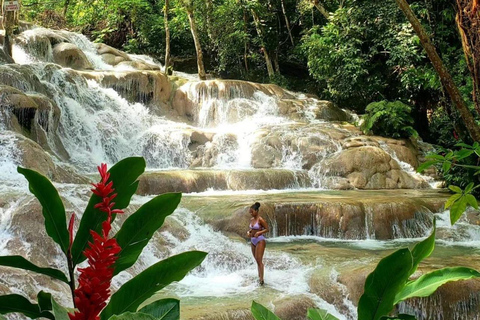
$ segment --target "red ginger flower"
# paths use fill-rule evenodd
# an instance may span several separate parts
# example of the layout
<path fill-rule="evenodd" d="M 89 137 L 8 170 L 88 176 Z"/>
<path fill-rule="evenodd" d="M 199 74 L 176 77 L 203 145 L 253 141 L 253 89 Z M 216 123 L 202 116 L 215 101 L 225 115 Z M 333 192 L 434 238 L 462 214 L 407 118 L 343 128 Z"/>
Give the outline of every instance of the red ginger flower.
<path fill-rule="evenodd" d="M 85 249 L 84 254 L 87 258 L 89 266 L 85 268 L 80 269 L 79 286 L 74 292 L 75 296 L 74 300 L 75 306 L 78 310 L 73 314 L 69 314 L 70 320 L 99 320 L 99 313 L 106 306 L 106 301 L 110 295 L 110 285 L 114 270 L 113 266 L 121 249 L 116 240 L 107 238 L 111 229 L 111 216 L 115 213 L 123 213 L 123 211 L 118 209 L 112 209 L 115 203 L 111 201 L 116 197 L 117 193 L 111 194 L 114 191 L 112 182 L 107 183 L 110 175 L 107 171 L 107 164 L 102 164 L 98 168 L 101 177 L 101 181 L 93 186 L 92 192 L 102 198 L 101 202 L 95 205 L 95 207 L 108 214 L 107 220 L 102 223 L 102 236 L 92 230 L 90 232 L 94 241 L 88 243 L 89 248 Z"/>

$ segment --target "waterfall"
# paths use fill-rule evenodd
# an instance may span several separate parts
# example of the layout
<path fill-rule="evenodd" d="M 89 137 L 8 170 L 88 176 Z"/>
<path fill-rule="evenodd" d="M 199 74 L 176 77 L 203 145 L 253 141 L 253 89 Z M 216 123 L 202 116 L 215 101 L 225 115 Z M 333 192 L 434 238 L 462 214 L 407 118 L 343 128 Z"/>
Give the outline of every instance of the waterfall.
<path fill-rule="evenodd" d="M 89 198 L 87 181 L 75 179 L 77 173 L 91 177 L 96 165 L 105 162 L 110 166 L 128 156 L 144 156 L 148 170 L 139 180 L 139 196 L 133 197 L 132 206 L 137 207 L 151 199 L 151 195 L 171 191 L 190 193 L 144 250 L 136 266 L 117 275 L 113 282 L 113 290 L 160 259 L 189 250 L 208 251 L 206 261 L 182 280 L 156 295 L 180 297 L 189 320 L 219 309 L 230 313 L 217 316 L 226 319 L 250 317 L 249 307 L 253 298 L 280 313 L 283 306 L 321 307 L 343 320 L 356 319 L 355 296 L 364 274 L 371 272 L 380 258 L 397 248 L 409 245 L 430 233 L 433 215 L 437 215 L 437 259 L 446 264 L 477 253 L 468 251 L 480 241 L 480 229 L 472 212 L 453 227 L 449 226 L 447 213 L 441 209 L 446 197 L 437 191 L 416 190 L 429 187 L 430 177 L 414 173 L 421 154 L 410 142 L 364 135 L 348 121 L 356 117 L 329 102 L 307 94 L 291 92 L 275 85 L 233 80 L 199 81 L 197 76 L 175 72 L 173 77 L 165 77 L 161 64 L 151 57 L 126 54 L 107 46 L 91 43 L 85 36 L 66 31 L 33 28 L 19 34 L 12 49 L 16 64 L 0 64 L 0 254 L 19 254 L 36 259 L 39 265 L 53 264 L 65 268 L 58 248 L 47 245 L 47 235 L 39 231 L 43 225 L 40 206 L 27 192 L 28 184 L 15 167 L 38 165 L 54 182 L 66 204 L 67 212 L 81 214 Z M 247 218 L 242 210 L 255 201 L 262 201 L 262 214 L 271 226 L 265 256 L 265 287 L 260 287 L 250 244 L 243 239 Z M 12 276 L 0 283 L 15 292 L 27 295 L 40 289 L 50 290 L 65 305 L 68 289 L 9 270 Z M 59 44 L 77 48 L 87 68 L 56 64 Z M 442 318 L 451 311 L 434 311 L 440 297 L 414 305 L 417 315 L 426 319 Z M 479 303 L 478 296 L 465 297 L 455 305 L 453 315 L 457 317 Z M 57 179 L 57 166 L 65 169 L 65 180 Z M 401 305 L 402 310 L 412 311 L 411 306 Z M 458 248 L 462 255 L 451 253 Z M 104 55 L 114 56 L 113 62 Z"/>

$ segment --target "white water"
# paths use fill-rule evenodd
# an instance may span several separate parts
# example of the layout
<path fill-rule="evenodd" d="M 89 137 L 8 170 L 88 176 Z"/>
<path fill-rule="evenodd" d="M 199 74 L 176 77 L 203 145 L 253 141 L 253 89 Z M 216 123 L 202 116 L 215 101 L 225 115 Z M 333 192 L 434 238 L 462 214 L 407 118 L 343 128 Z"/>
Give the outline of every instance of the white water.
<path fill-rule="evenodd" d="M 127 156 L 141 155 L 146 158 L 149 170 L 160 169 L 184 169 L 189 167 L 193 157 L 189 147 L 191 130 L 214 133 L 212 141 L 206 143 L 206 148 L 218 150 L 211 165 L 218 169 L 243 168 L 252 169 L 252 149 L 256 143 L 264 143 L 262 134 L 275 133 L 281 141 L 281 157 L 274 167 L 301 170 L 307 161 L 300 149 L 312 143 L 327 147 L 318 149 L 313 155 L 320 161 L 309 170 L 313 188 L 322 189 L 324 172 L 320 160 L 340 152 L 342 148 L 339 142 L 317 130 L 320 126 L 331 127 L 328 123 L 315 119 L 315 99 L 296 94 L 295 99 L 305 100 L 306 109 L 298 111 L 302 118 L 294 120 L 279 113 L 277 99 L 258 90 L 250 96 L 240 90 L 230 92 L 228 98 L 215 96 L 215 92 L 197 89 L 198 83 L 189 83 L 182 88 L 192 101 L 198 104 L 195 121 L 190 125 L 172 121 L 154 114 L 148 107 L 139 103 L 130 103 L 119 95 L 115 90 L 103 87 L 94 80 L 86 80 L 71 70 L 61 69 L 45 62 L 52 62 L 52 48 L 45 42 L 36 42 L 38 30 L 24 32 L 27 46 L 14 45 L 14 59 L 31 69 L 31 75 L 37 77 L 61 109 L 60 125 L 58 135 L 70 157 L 70 163 L 82 172 L 93 172 L 99 163 L 106 162 L 110 165 Z M 190 235 L 185 239 L 166 231 L 161 235 L 168 243 L 168 255 L 194 249 L 209 252 L 204 264 L 168 290 L 183 298 L 239 296 L 259 291 L 256 268 L 248 243 L 232 240 L 203 223 L 191 212 L 180 208 L 173 217 Z M 283 296 L 307 295 L 320 307 L 327 309 L 342 319 L 354 319 L 356 310 L 347 298 L 344 302 L 350 311 L 348 317 L 341 317 L 335 308 L 310 292 L 309 281 L 313 269 L 322 266 L 322 260 L 304 264 L 289 254 L 267 250 L 265 258 L 267 286 Z M 27 191 L 25 179 L 15 171 L 22 158 L 15 145 L 17 137 L 0 126 L 0 192 Z M 287 243 L 291 241 L 307 240 L 340 244 L 357 249 L 378 250 L 397 247 L 413 240 L 407 239 L 390 242 L 377 241 L 370 233 L 367 224 L 367 241 L 343 241 L 314 237 L 282 237 L 268 240 L 272 243 Z M 92 44 L 84 36 L 62 31 L 59 35 L 82 49 L 96 70 L 125 70 L 131 67 L 113 67 L 103 62 Z M 446 244 L 480 245 L 480 231 L 466 222 L 460 222 L 456 227 L 440 226 L 453 235 L 444 239 Z M 0 208 L 0 254 L 11 253 L 3 245 L 12 239 L 11 215 L 20 203 L 12 202 Z M 78 215 L 85 205 L 86 192 L 60 185 Z M 165 257 L 165 253 L 150 243 L 142 255 L 139 270 Z M 116 277 L 114 284 L 116 288 L 132 276 L 125 272 Z M 385 148 L 408 174 L 414 174 L 413 170 Z M 157 61 L 141 56 L 131 56 L 132 59 L 158 65 Z M 26 91 L 35 91 L 31 84 L 22 80 Z M 206 196 L 229 193 L 211 191 L 200 194 Z M 195 79 L 199 77 L 175 73 L 186 78 Z M 251 190 L 245 194 L 258 195 L 259 191 Z M 43 288 L 41 284 L 35 283 L 36 288 Z M 337 278 L 338 274 L 333 272 L 332 277 Z M 264 193 L 283 192 L 277 190 Z"/>

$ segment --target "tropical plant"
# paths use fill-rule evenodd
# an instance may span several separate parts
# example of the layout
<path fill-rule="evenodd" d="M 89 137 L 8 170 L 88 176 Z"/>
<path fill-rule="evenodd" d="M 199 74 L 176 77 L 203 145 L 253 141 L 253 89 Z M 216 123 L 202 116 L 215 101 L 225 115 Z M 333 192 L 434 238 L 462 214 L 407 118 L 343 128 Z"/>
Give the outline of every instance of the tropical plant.
<path fill-rule="evenodd" d="M 473 157 L 477 158 L 473 161 L 478 164 L 478 157 L 480 157 L 480 143 L 474 142 L 472 146 L 461 142 L 455 145 L 460 149 L 452 150 L 441 149 L 437 154 L 430 154 L 426 156 L 426 161 L 416 169 L 418 172 L 422 172 L 429 167 L 435 165 L 441 170 L 444 176 L 448 176 L 451 171 L 457 169 L 462 171 L 462 177 L 468 177 L 456 185 L 451 184 L 448 187 L 453 193 L 447 201 L 445 205 L 446 209 L 450 208 L 450 218 L 452 225 L 458 220 L 465 211 L 469 205 L 478 210 L 478 204 L 474 194 L 480 185 L 478 182 L 478 174 L 480 174 L 480 166 L 471 164 Z M 471 173 L 467 176 L 464 172 Z"/>
<path fill-rule="evenodd" d="M 400 249 L 379 261 L 373 272 L 368 275 L 364 285 L 364 292 L 359 301 L 357 311 L 359 320 L 403 319 L 401 320 L 416 319 L 411 315 L 401 314 L 391 317 L 389 316 L 396 304 L 412 297 L 425 297 L 431 295 L 439 287 L 447 282 L 480 277 L 480 273 L 470 268 L 460 267 L 444 268 L 427 273 L 416 279 L 410 280 L 410 278 L 417 269 L 419 263 L 433 252 L 435 241 L 435 219 L 433 233 L 424 240 L 416 244 L 412 249 L 406 248 Z M 272 312 L 253 301 L 252 306 L 252 313 L 256 320 L 280 320 Z M 309 309 L 307 317 L 312 320 L 336 320 L 337 318 L 324 310 Z"/>
<path fill-rule="evenodd" d="M 156 301 L 140 309 L 140 305 L 155 293 L 174 281 L 179 281 L 191 270 L 200 264 L 206 256 L 205 252 L 194 251 L 182 253 L 158 262 L 125 283 L 113 294 L 107 304 L 110 293 L 110 283 L 113 276 L 133 265 L 153 235 L 162 225 L 166 217 L 174 211 L 181 199 L 181 193 L 173 193 L 160 195 L 147 202 L 127 218 L 117 233 L 110 238 L 111 224 L 117 214 L 123 213 L 122 209 L 127 207 L 138 186 L 137 178 L 145 171 L 145 159 L 138 157 L 131 157 L 120 161 L 108 171 L 105 163 L 98 167 L 101 178 L 100 182 L 93 185 L 93 193 L 83 214 L 75 236 L 73 231 L 75 215 L 73 214 L 67 227 L 65 209 L 57 191 L 48 179 L 35 171 L 18 167 L 18 172 L 25 176 L 29 183 L 29 188 L 42 205 L 46 232 L 61 248 L 67 262 L 69 274 L 65 275 L 61 270 L 37 266 L 21 256 L 0 256 L 0 265 L 22 269 L 41 274 L 70 285 L 73 302 L 76 309 L 68 311 L 54 300 L 51 294 L 42 291 L 37 294 L 38 303 L 32 303 L 22 295 L 14 294 L 0 296 L 0 314 L 19 312 L 30 318 L 44 317 L 50 319 L 64 320 L 93 319 L 179 319 L 179 301 L 175 299 L 167 299 Z M 88 259 L 88 267 L 79 269 L 80 275 L 76 288 L 75 269 L 84 259 Z"/>
<path fill-rule="evenodd" d="M 401 138 L 403 137 L 407 138 L 411 136 L 417 137 L 419 135 L 413 127 L 414 120 L 410 114 L 411 112 L 411 107 L 399 101 L 392 102 L 384 101 L 370 103 L 366 108 L 366 113 L 362 118 L 361 129 L 366 134 L 372 133 L 378 135 L 396 138 Z"/>

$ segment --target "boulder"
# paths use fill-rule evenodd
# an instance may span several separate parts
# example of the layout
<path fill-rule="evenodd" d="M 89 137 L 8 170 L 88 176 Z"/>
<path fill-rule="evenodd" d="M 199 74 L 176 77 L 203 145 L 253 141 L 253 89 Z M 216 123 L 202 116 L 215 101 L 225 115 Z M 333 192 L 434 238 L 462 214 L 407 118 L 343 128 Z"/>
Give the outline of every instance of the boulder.
<path fill-rule="evenodd" d="M 10 64 L 5 65 L 0 65 L 0 85 L 4 85 L 13 87 L 25 93 L 28 92 L 34 92 L 41 93 L 48 96 L 49 91 L 48 87 L 43 83 L 40 80 L 36 75 L 36 71 L 34 66 L 28 65 Z M 56 66 L 58 69 L 58 66 L 52 64 L 52 66 Z"/>
<path fill-rule="evenodd" d="M 0 64 L 6 64 L 15 63 L 15 62 L 12 57 L 11 58 L 8 54 L 7 55 L 3 49 L 3 47 L 0 47 Z M 0 39 L 1 42 L 3 43 L 2 39 Z"/>
<path fill-rule="evenodd" d="M 116 64 L 117 67 L 124 67 L 136 70 L 154 70 L 159 71 L 161 70 L 159 66 L 158 65 L 154 65 L 139 61 L 122 61 Z"/>
<path fill-rule="evenodd" d="M 132 103 L 138 102 L 154 106 L 154 111 L 162 116 L 165 111 L 161 107 L 166 105 L 170 98 L 172 91 L 172 86 L 167 76 L 159 71 L 103 71 L 101 72 L 81 72 L 84 77 L 97 80 L 103 87 L 111 88 L 118 92 L 125 99 Z"/>
<path fill-rule="evenodd" d="M 5 141 L 0 140 L 0 144 L 4 144 L 14 142 L 17 156 L 19 160 L 18 165 L 30 169 L 35 170 L 46 176 L 48 178 L 53 181 L 67 183 L 89 183 L 88 179 L 76 173 L 73 169 L 68 166 L 57 165 L 50 154 L 43 150 L 40 145 L 24 136 L 10 131 L 10 135 L 4 137 Z"/>
<path fill-rule="evenodd" d="M 34 99 L 31 98 L 18 89 L 4 85 L 0 85 L 0 108 L 3 108 L 2 112 L 10 113 L 11 116 L 6 119 L 9 123 L 7 123 L 7 129 L 18 131 L 19 127 L 28 132 L 32 129 L 32 123 L 38 108 L 38 106 Z"/>
<path fill-rule="evenodd" d="M 262 202 L 261 213 L 266 219 L 270 227 L 269 237 L 286 236 L 318 236 L 323 238 L 353 240 L 369 239 L 384 240 L 403 238 L 423 237 L 429 232 L 432 226 L 432 212 L 437 212 L 442 209 L 449 194 L 434 192 L 405 191 L 401 193 L 382 191 L 345 191 L 340 194 L 336 192 L 316 193 L 305 193 L 291 197 L 287 194 L 272 196 Z M 245 237 L 245 222 L 248 218 L 248 201 L 246 205 L 244 199 L 229 196 L 217 198 L 217 202 L 222 204 L 221 210 L 217 210 L 212 206 L 208 207 L 208 216 L 201 215 L 205 220 L 223 232 L 234 233 L 238 236 Z M 193 202 L 186 207 L 198 210 Z M 257 180 L 265 179 L 261 176 L 256 175 Z M 248 181 L 255 179 L 252 173 Z M 236 179 L 243 179 L 240 173 Z"/>
<path fill-rule="evenodd" d="M 349 117 L 346 112 L 334 105 L 331 101 L 320 100 L 315 103 L 314 108 L 310 108 L 310 111 L 314 113 L 315 119 L 329 121 L 350 121 Z"/>
<path fill-rule="evenodd" d="M 308 176 L 305 172 L 282 169 L 271 169 L 267 170 L 233 170 L 229 171 L 223 170 L 192 170 L 147 172 L 139 178 L 140 183 L 136 193 L 144 195 L 158 194 L 170 192 L 203 192 L 209 189 L 220 190 L 263 190 L 305 187 L 310 184 Z"/>
<path fill-rule="evenodd" d="M 57 44 L 53 48 L 53 61 L 58 64 L 64 67 L 71 68 L 77 70 L 92 70 L 93 66 L 88 59 L 84 53 L 75 44 L 62 42 Z"/>
<path fill-rule="evenodd" d="M 373 146 L 367 146 L 353 147 L 346 149 L 326 160 L 320 165 L 327 176 L 336 176 L 346 178 L 353 187 L 360 189 L 380 189 L 403 188 L 411 188 L 415 189 L 422 188 L 429 188 L 429 184 L 424 180 L 416 176 L 410 175 L 406 172 L 401 170 L 397 162 L 387 153 L 383 149 Z"/>
<path fill-rule="evenodd" d="M 97 53 L 102 56 L 102 60 L 106 63 L 111 65 L 114 66 L 122 62 L 127 61 L 131 61 L 131 58 L 124 52 L 107 45 L 102 43 L 96 43 L 94 44 L 97 50 Z"/>

